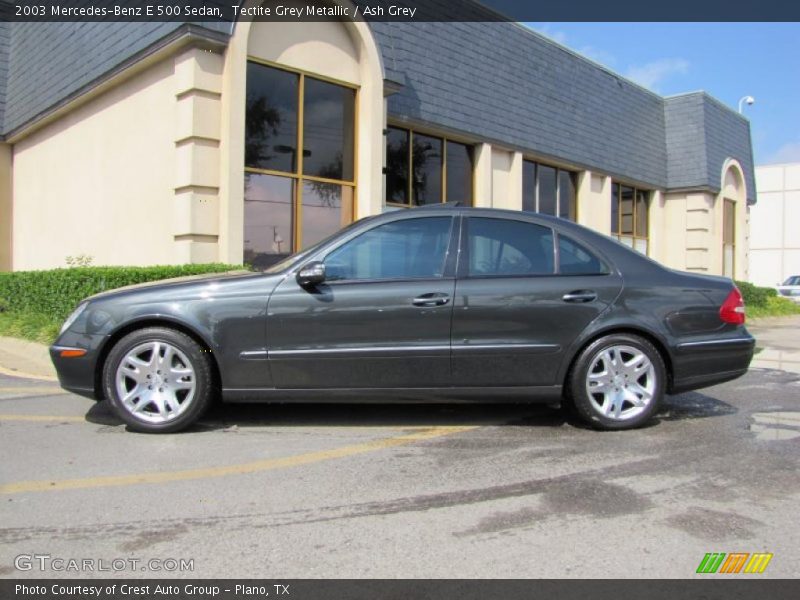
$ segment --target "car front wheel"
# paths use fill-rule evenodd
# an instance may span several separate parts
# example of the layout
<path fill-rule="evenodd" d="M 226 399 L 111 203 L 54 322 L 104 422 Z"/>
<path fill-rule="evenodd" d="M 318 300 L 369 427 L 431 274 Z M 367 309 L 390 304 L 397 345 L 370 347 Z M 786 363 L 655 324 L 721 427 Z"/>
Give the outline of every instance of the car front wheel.
<path fill-rule="evenodd" d="M 582 351 L 576 361 L 568 382 L 568 388 L 575 411 L 586 422 L 598 429 L 618 430 L 635 428 L 647 422 L 657 410 L 663 397 L 666 380 L 666 368 L 659 352 L 647 339 L 631 334 L 611 334 L 596 340 Z"/>
<path fill-rule="evenodd" d="M 105 363 L 103 378 L 105 394 L 116 414 L 133 430 L 150 433 L 163 433 L 179 431 L 196 421 L 209 405 L 212 394 L 211 370 L 207 352 L 189 336 L 168 328 L 152 327 L 134 331 L 118 341 L 112 349 Z"/>

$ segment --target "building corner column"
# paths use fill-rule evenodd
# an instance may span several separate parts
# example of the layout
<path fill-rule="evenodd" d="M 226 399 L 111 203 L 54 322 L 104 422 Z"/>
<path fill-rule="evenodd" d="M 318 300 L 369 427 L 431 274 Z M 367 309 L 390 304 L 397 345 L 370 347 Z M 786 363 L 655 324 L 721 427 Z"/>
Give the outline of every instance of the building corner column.
<path fill-rule="evenodd" d="M 13 171 L 13 149 L 11 145 L 0 142 L 0 271 L 9 271 L 13 269 L 12 250 L 13 220 L 13 187 L 12 183 Z"/>
<path fill-rule="evenodd" d="M 202 263 L 217 262 L 220 258 L 218 243 L 220 232 L 219 217 L 221 114 L 222 78 L 222 56 L 213 52 L 196 48 L 192 48 L 176 57 L 174 70 L 176 107 L 174 204 L 173 211 L 174 261 L 178 263 Z"/>
<path fill-rule="evenodd" d="M 492 207 L 492 145 L 487 143 L 482 143 L 475 146 L 474 186 L 473 201 L 473 206 L 478 207 Z"/>

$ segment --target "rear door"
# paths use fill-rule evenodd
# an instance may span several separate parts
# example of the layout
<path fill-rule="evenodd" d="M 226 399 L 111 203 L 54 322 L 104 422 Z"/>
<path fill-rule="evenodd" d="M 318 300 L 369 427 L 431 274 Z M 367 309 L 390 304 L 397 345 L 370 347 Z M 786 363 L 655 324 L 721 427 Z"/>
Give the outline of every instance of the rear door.
<path fill-rule="evenodd" d="M 555 377 L 569 344 L 617 297 L 622 285 L 621 278 L 590 250 L 568 237 L 558 237 L 552 228 L 520 218 L 469 217 L 465 219 L 453 310 L 452 357 L 454 384 L 462 386 L 533 386 L 557 384 Z"/>

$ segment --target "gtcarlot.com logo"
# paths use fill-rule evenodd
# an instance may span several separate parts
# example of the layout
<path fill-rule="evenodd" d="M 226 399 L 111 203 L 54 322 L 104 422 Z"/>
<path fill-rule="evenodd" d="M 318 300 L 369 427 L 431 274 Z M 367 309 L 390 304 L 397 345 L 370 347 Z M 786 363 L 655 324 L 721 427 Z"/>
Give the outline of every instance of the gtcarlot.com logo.
<path fill-rule="evenodd" d="M 740 573 L 759 574 L 764 572 L 767 566 L 773 557 L 773 553 L 706 553 L 695 572 L 703 574 L 736 574 Z"/>

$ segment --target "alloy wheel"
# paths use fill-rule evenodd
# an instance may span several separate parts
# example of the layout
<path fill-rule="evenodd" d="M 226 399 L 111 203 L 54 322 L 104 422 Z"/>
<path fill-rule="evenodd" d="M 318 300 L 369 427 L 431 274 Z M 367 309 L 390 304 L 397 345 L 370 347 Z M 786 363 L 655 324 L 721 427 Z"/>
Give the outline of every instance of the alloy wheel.
<path fill-rule="evenodd" d="M 135 418 L 150 423 L 162 423 L 173 420 L 186 411 L 194 400 L 197 384 L 195 371 L 189 359 L 180 349 L 163 341 L 150 341 L 136 346 L 125 354 L 117 367 L 115 380 L 117 393 L 121 406 Z"/>
<path fill-rule="evenodd" d="M 586 391 L 592 406 L 600 415 L 609 419 L 620 421 L 632 419 L 643 413 L 654 399 L 657 384 L 655 368 L 647 354 L 638 348 L 627 345 L 614 345 L 603 349 L 593 358 L 586 377 Z"/>

